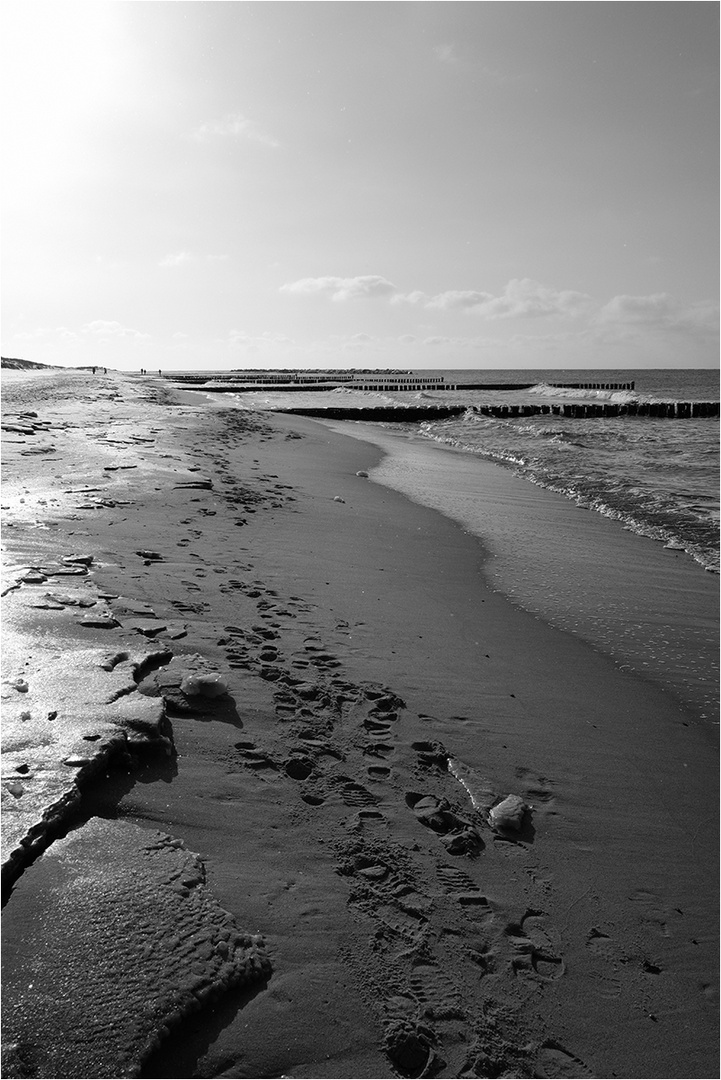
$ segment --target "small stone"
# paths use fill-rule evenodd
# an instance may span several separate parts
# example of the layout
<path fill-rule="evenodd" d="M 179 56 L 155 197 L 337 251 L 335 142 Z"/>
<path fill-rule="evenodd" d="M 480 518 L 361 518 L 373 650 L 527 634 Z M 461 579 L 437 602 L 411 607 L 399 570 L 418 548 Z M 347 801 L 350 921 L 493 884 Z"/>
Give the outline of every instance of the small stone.
<path fill-rule="evenodd" d="M 333 501 L 340 503 L 345 503 L 345 500 L 339 496 L 334 496 Z"/>
<path fill-rule="evenodd" d="M 383 878 L 387 875 L 388 871 L 386 867 L 379 864 L 358 870 L 358 874 L 371 880 L 379 880 Z"/>

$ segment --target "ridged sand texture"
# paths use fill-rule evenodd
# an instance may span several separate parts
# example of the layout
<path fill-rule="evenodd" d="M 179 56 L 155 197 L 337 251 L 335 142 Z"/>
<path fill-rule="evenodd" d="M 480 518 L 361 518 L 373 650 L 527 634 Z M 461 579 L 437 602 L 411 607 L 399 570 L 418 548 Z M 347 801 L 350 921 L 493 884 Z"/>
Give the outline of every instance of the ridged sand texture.
<path fill-rule="evenodd" d="M 204 884 L 201 860 L 165 833 L 145 830 L 127 822 L 96 819 L 54 845 L 43 858 L 43 873 L 49 876 L 51 892 L 33 893 L 23 909 L 23 932 L 16 944 L 23 961 L 12 966 L 12 985 L 4 988 L 13 1005 L 3 1012 L 3 1075 L 7 1077 L 137 1077 L 144 1061 L 183 1018 L 232 987 L 268 977 L 271 969 L 260 937 L 240 933 L 231 915 L 220 907 Z M 40 908 L 35 895 L 51 896 L 52 906 Z"/>

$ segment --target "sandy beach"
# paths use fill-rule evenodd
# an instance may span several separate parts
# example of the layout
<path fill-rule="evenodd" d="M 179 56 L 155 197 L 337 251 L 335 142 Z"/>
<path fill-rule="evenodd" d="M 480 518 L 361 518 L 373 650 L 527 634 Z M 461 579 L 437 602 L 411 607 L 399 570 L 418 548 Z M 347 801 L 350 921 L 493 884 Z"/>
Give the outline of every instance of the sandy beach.
<path fill-rule="evenodd" d="M 718 1077 L 718 841 L 716 732 L 660 686 L 618 666 L 599 650 L 527 613 L 488 585 L 483 544 L 458 524 L 367 477 L 383 451 L 307 418 L 251 413 L 170 389 L 163 381 L 108 373 L 3 371 L 3 395 L 3 1072 L 9 1077 Z"/>

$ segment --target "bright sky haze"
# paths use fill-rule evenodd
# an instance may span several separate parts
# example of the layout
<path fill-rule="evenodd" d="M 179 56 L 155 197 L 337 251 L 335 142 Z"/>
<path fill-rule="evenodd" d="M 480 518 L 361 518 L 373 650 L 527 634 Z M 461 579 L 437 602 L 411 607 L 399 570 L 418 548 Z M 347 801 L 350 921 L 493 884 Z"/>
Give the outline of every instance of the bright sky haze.
<path fill-rule="evenodd" d="M 199 2 L 179 0 L 5 0 L 2 5 L 3 131 L 3 355 L 48 363 L 158 369 L 283 367 L 524 368 L 701 367 L 718 362 L 718 4 L 714 2 Z"/>

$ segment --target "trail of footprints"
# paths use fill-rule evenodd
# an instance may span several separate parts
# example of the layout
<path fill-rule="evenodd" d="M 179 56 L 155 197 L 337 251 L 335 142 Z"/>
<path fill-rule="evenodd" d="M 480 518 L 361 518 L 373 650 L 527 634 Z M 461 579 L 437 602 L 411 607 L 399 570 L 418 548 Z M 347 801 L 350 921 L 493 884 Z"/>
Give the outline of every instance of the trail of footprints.
<path fill-rule="evenodd" d="M 496 838 L 479 814 L 462 808 L 466 800 L 451 801 L 432 790 L 447 781 L 448 753 L 440 742 L 429 740 L 413 742 L 418 790 L 398 792 L 404 776 L 396 732 L 406 705 L 392 690 L 379 685 L 351 683 L 342 676 L 342 661 L 311 628 L 312 606 L 296 595 L 284 602 L 260 580 L 230 579 L 222 589 L 237 589 L 256 601 L 258 620 L 247 627 L 227 624 L 221 641 L 230 667 L 241 668 L 271 683 L 277 726 L 272 749 L 248 737 L 235 743 L 236 759 L 262 782 L 293 782 L 308 813 L 322 815 L 323 832 L 338 856 L 337 871 L 348 884 L 348 902 L 368 934 L 368 950 L 362 953 L 360 982 L 373 988 L 371 1003 L 382 1019 L 388 1057 L 398 1076 L 592 1076 L 586 1065 L 554 1041 L 538 1046 L 531 1061 L 519 1038 L 493 1019 L 509 980 L 520 980 L 525 994 L 539 993 L 565 973 L 559 938 L 540 906 L 512 917 L 482 889 L 484 859 L 496 853 Z M 391 824 L 382 805 L 396 804 L 417 823 L 416 851 L 393 841 Z"/>

